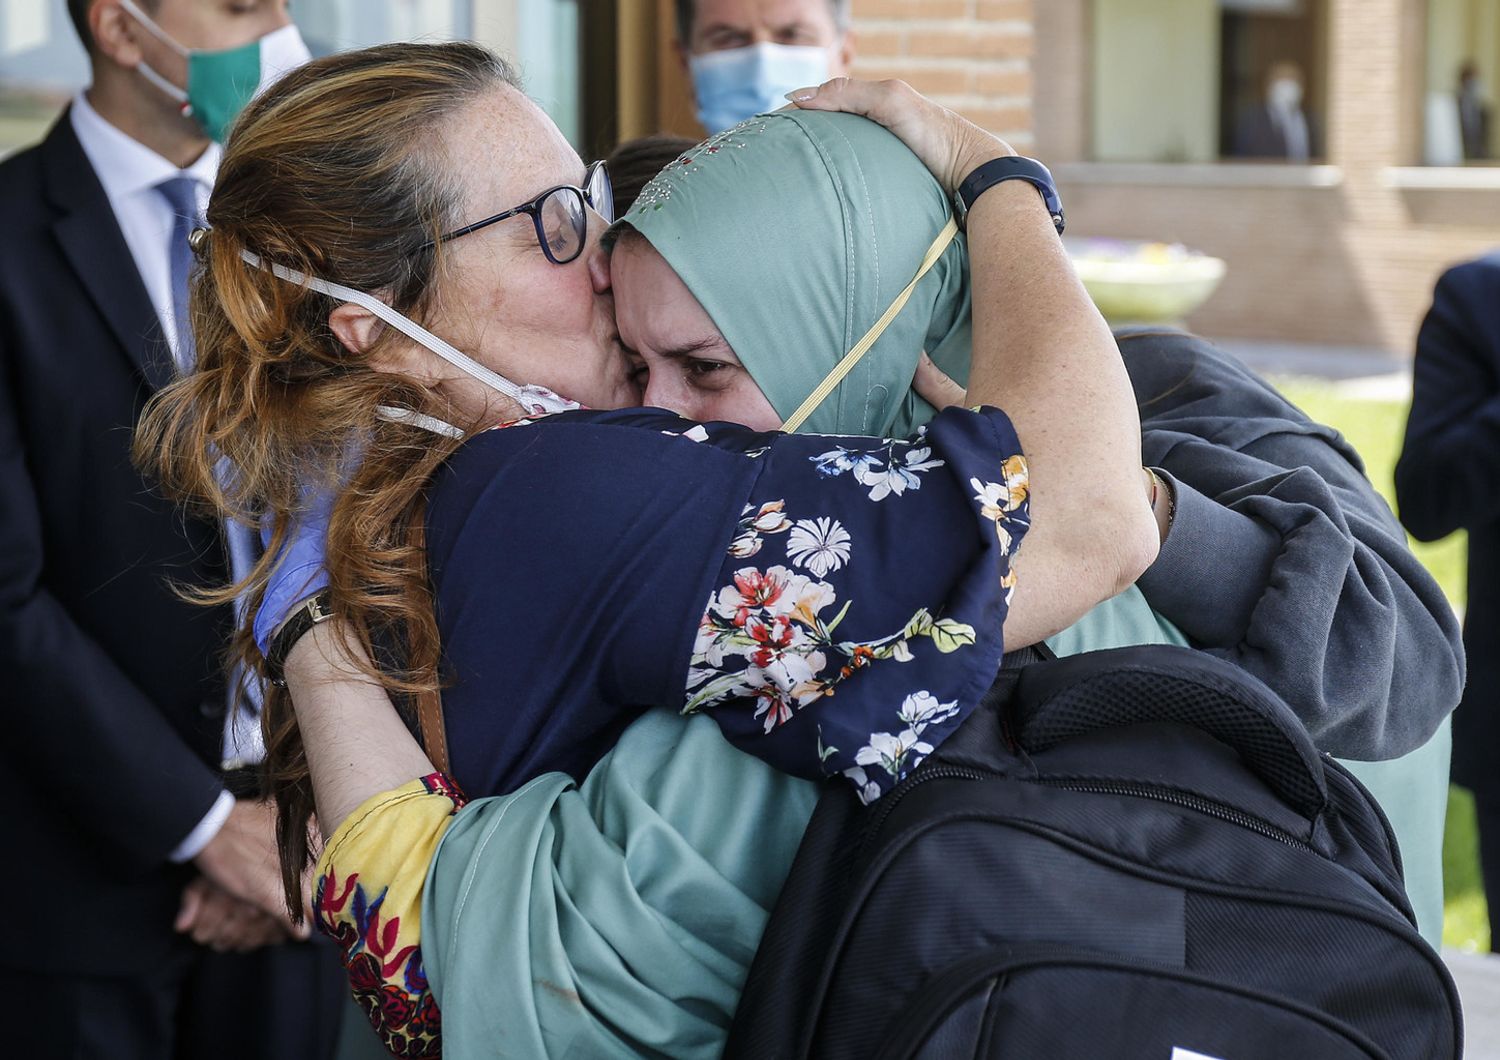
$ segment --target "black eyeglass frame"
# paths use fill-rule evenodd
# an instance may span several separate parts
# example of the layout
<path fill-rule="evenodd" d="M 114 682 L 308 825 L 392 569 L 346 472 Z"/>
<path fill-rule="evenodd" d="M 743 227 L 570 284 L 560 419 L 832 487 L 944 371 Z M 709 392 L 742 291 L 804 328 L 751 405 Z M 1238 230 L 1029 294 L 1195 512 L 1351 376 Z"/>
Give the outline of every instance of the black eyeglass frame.
<path fill-rule="evenodd" d="M 583 187 L 572 185 L 558 185 L 545 190 L 530 201 L 446 233 L 435 240 L 429 240 L 417 249 L 420 252 L 525 213 L 531 217 L 538 243 L 549 261 L 557 265 L 565 265 L 577 259 L 587 241 L 587 209 L 591 208 L 601 216 L 607 225 L 614 221 L 614 207 L 611 181 L 604 160 L 592 162 L 586 169 Z M 582 218 L 581 227 L 576 228 L 577 247 L 571 255 L 560 259 L 552 249 L 543 226 L 542 207 L 548 199 L 557 194 L 571 194 L 577 197 L 581 205 L 577 215 Z M 597 204 L 589 189 L 601 176 L 603 183 L 599 189 L 603 202 Z"/>

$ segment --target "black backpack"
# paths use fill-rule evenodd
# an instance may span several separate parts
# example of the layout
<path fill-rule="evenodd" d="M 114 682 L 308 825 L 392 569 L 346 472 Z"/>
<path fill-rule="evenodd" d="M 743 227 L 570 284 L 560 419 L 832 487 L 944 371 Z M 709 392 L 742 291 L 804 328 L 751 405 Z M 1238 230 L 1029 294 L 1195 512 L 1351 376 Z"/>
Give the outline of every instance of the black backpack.
<path fill-rule="evenodd" d="M 749 974 L 725 1054 L 731 1060 L 970 1058 L 1017 1060 L 1272 1060 L 1460 1057 L 1463 1048 L 1459 1000 L 1448 970 L 1415 929 L 1393 836 L 1382 811 L 1350 773 L 1316 750 L 1290 709 L 1264 685 L 1229 663 L 1183 648 L 1148 645 L 1004 667 L 980 709 L 910 777 L 868 809 L 846 784 L 822 796 Z"/>

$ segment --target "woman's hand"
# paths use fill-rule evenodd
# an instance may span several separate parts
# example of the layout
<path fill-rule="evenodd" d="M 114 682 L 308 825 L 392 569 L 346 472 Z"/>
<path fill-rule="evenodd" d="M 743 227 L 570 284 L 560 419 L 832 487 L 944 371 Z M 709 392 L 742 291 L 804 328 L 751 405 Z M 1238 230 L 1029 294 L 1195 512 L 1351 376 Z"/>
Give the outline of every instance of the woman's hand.
<path fill-rule="evenodd" d="M 937 410 L 966 404 L 966 389 L 950 377 L 935 364 L 924 350 L 919 358 L 912 384 L 912 390 Z"/>
<path fill-rule="evenodd" d="M 1017 154 L 1008 144 L 954 112 L 925 97 L 900 80 L 868 81 L 839 77 L 818 86 L 795 90 L 786 96 L 800 109 L 854 113 L 878 122 L 896 135 L 921 159 L 951 197 L 961 182 L 978 166 L 997 157 Z"/>

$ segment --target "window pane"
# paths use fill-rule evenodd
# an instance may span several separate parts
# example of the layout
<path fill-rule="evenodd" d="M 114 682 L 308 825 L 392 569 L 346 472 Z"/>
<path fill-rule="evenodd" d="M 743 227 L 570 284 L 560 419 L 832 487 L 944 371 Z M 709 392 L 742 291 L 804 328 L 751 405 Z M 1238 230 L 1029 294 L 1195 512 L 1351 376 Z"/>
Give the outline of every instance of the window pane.
<path fill-rule="evenodd" d="M 1214 0 L 1096 0 L 1093 29 L 1095 53 L 1093 145 L 1095 158 L 1108 161 L 1186 162 L 1211 160 L 1217 155 L 1218 11 Z"/>
<path fill-rule="evenodd" d="M 580 110 L 579 93 L 580 71 L 579 5 L 577 0 L 470 0 L 473 37 L 515 62 L 528 95 L 537 101 L 573 144 L 580 143 Z"/>
<path fill-rule="evenodd" d="M 399 40 L 465 38 L 471 31 L 472 19 L 469 0 L 296 0 L 290 10 L 312 52 L 317 55 Z"/>
<path fill-rule="evenodd" d="M 1434 165 L 1493 164 L 1496 149 L 1491 86 L 1500 68 L 1500 0 L 1429 0 L 1425 112 L 1424 161 Z"/>
<path fill-rule="evenodd" d="M 67 15 L 64 0 L 3 0 L 0 4 L 0 155 L 40 139 L 70 96 L 88 80 L 87 61 Z"/>
<path fill-rule="evenodd" d="M 574 0 L 296 0 L 290 9 L 315 56 L 395 40 L 477 38 L 519 63 L 528 90 L 576 143 L 579 123 L 578 3 Z M 71 95 L 88 82 L 89 66 L 66 10 L 66 0 L 0 0 L 0 156 L 41 139 Z"/>
<path fill-rule="evenodd" d="M 1227 157 L 1304 161 L 1321 155 L 1323 96 L 1323 5 L 1321 0 L 1095 0 L 1093 31 L 1094 62 L 1093 155 L 1103 161 L 1205 162 Z"/>
<path fill-rule="evenodd" d="M 1222 76 L 1220 95 L 1220 151 L 1225 157 L 1302 162 L 1322 156 L 1322 118 L 1326 111 L 1323 94 L 1321 5 L 1308 0 L 1225 0 L 1221 24 Z"/>

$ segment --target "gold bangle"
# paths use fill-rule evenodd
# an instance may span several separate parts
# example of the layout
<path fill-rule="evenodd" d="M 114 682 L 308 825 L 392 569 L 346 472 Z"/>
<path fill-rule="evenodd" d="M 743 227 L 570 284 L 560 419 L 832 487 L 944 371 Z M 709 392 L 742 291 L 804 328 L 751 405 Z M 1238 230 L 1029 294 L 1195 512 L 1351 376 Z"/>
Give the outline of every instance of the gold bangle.
<path fill-rule="evenodd" d="M 1174 523 L 1177 509 L 1177 498 L 1175 489 L 1169 481 L 1162 477 L 1165 473 L 1159 473 L 1157 468 L 1148 467 L 1144 469 L 1151 475 L 1153 486 L 1151 503 L 1153 512 L 1155 511 L 1160 492 L 1166 493 L 1168 507 L 1167 511 L 1166 530 L 1169 534 Z"/>

